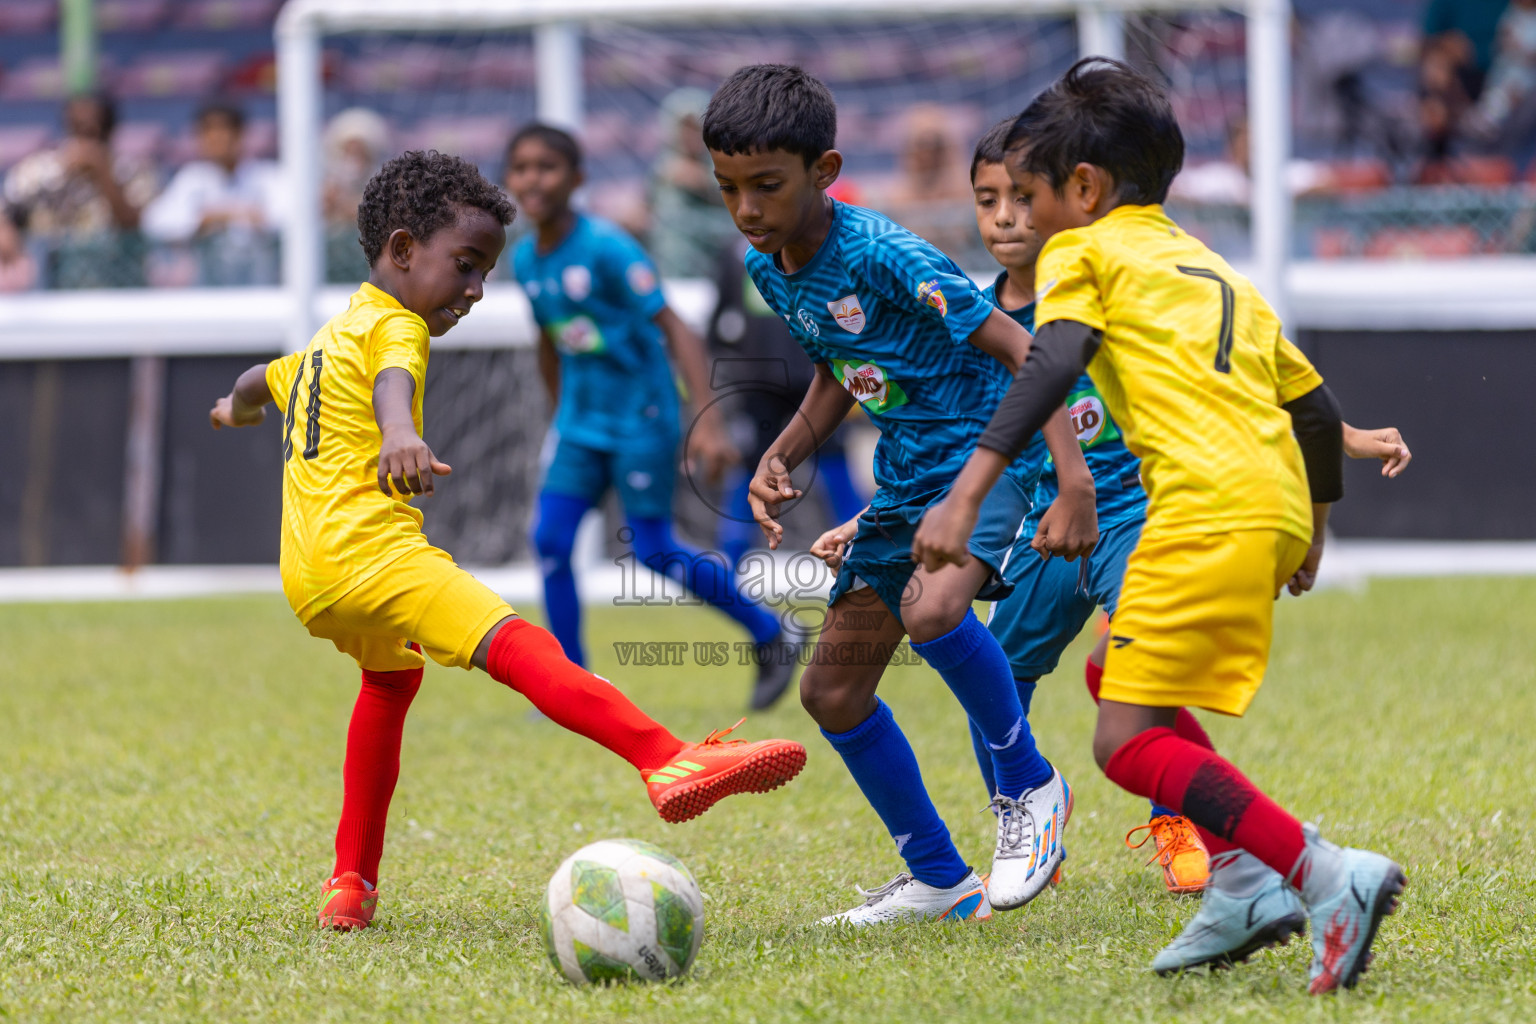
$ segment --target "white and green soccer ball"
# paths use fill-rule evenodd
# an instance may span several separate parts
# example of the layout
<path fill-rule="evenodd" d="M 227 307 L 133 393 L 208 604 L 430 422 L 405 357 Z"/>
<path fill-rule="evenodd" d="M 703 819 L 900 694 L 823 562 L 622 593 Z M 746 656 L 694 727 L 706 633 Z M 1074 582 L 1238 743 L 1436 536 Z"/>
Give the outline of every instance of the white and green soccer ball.
<path fill-rule="evenodd" d="M 568 857 L 550 878 L 541 912 L 541 929 L 550 961 L 573 984 L 626 980 L 659 981 L 686 973 L 697 954 L 704 935 L 703 897 L 691 873 L 679 860 L 650 843 L 630 838 L 594 842 Z"/>

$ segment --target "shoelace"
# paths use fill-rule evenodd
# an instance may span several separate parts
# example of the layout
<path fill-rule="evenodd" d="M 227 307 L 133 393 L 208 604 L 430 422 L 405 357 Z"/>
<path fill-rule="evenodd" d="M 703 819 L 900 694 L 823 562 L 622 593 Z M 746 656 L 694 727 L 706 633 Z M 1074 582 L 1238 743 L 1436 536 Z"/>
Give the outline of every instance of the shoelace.
<path fill-rule="evenodd" d="M 726 740 L 724 738 L 745 722 L 745 716 L 731 726 L 723 729 L 717 729 L 711 732 L 699 746 L 720 746 L 732 744 L 746 743 L 746 740 Z"/>
<path fill-rule="evenodd" d="M 1124 842 L 1129 849 L 1141 849 L 1150 840 L 1155 838 L 1159 830 L 1166 828 L 1172 833 L 1167 843 L 1156 849 L 1146 864 L 1158 862 L 1166 866 L 1171 866 L 1174 855 L 1192 844 L 1197 837 L 1190 822 L 1186 818 L 1162 815 L 1143 825 L 1128 830 Z M 1131 837 L 1141 831 L 1147 832 L 1138 842 L 1132 843 Z"/>
<path fill-rule="evenodd" d="M 901 872 L 889 882 L 874 889 L 868 890 L 855 886 L 856 890 L 865 898 L 865 906 L 874 906 L 890 896 L 913 880 L 913 876 L 906 872 Z"/>
<path fill-rule="evenodd" d="M 1023 802 L 997 794 L 987 808 L 999 819 L 1000 826 L 997 843 L 997 852 L 1001 854 L 1013 852 L 1026 845 L 1026 833 L 1032 833 L 1032 819 L 1023 810 Z"/>

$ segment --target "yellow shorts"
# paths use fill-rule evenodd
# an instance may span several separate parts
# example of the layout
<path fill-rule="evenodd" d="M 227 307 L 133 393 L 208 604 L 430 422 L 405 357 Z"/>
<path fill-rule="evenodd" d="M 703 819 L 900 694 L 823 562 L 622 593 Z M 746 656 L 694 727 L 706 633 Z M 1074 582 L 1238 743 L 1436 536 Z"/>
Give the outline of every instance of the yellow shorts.
<path fill-rule="evenodd" d="M 1192 706 L 1242 716 L 1262 682 L 1270 649 L 1275 597 L 1303 562 L 1309 543 L 1277 530 L 1245 530 L 1231 533 L 1161 539 L 1144 536 L 1128 560 L 1119 605 L 1113 620 L 1100 698 L 1123 703 L 1157 707 Z"/>
<path fill-rule="evenodd" d="M 497 622 L 515 614 L 508 603 L 456 564 L 447 553 L 431 546 L 413 549 L 316 614 L 306 625 L 311 635 L 332 641 L 339 650 L 353 657 L 363 670 L 396 671 L 422 667 L 423 656 L 406 645 L 416 641 L 437 663 L 469 669 L 475 648 Z"/>

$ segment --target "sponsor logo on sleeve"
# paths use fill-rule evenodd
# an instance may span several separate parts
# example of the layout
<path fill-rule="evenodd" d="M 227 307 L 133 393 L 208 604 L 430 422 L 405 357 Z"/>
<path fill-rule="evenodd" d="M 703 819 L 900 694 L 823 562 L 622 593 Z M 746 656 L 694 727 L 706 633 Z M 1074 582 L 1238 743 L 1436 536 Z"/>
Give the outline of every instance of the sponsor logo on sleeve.
<path fill-rule="evenodd" d="M 628 267 L 625 275 L 629 288 L 637 295 L 646 296 L 656 290 L 657 284 L 655 273 L 647 263 L 638 261 Z"/>
<path fill-rule="evenodd" d="M 942 317 L 947 315 L 947 301 L 940 287 L 937 279 L 924 282 L 919 285 L 916 293 L 918 300 L 933 308 L 937 309 Z"/>
<path fill-rule="evenodd" d="M 866 318 L 859 299 L 856 294 L 852 294 L 827 303 L 828 308 L 838 326 L 846 331 L 857 335 L 864 329 Z"/>

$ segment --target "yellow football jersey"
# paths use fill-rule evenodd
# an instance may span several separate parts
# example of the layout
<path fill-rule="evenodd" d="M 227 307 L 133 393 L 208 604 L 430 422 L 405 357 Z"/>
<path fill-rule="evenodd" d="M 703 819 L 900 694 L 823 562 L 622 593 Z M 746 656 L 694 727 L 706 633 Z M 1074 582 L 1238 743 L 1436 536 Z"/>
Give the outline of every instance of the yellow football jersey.
<path fill-rule="evenodd" d="M 429 546 L 421 528 L 422 514 L 403 499 L 383 494 L 376 483 L 381 433 L 375 420 L 372 393 L 376 376 L 390 366 L 408 370 L 416 382 L 412 413 L 418 435 L 422 429 L 422 403 L 429 344 L 428 325 L 386 293 L 366 283 L 352 296 L 349 309 L 326 323 L 303 351 L 269 363 L 265 380 L 284 418 L 283 450 L 284 472 L 280 567 L 285 594 L 300 620 L 306 622 L 340 597 L 410 550 Z"/>
<path fill-rule="evenodd" d="M 1142 479 L 1149 496 L 1147 534 L 1168 536 L 1250 529 L 1278 529 L 1309 541 L 1313 531 L 1310 495 L 1301 454 L 1288 413 L 1279 407 L 1321 385 L 1322 377 L 1282 334 L 1278 318 L 1254 286 L 1203 244 L 1185 233 L 1157 206 L 1121 206 L 1087 227 L 1057 233 L 1044 246 L 1037 267 L 1037 327 L 1054 320 L 1072 320 L 1103 331 L 1103 342 L 1087 369 L 1130 448 L 1142 461 Z"/>

